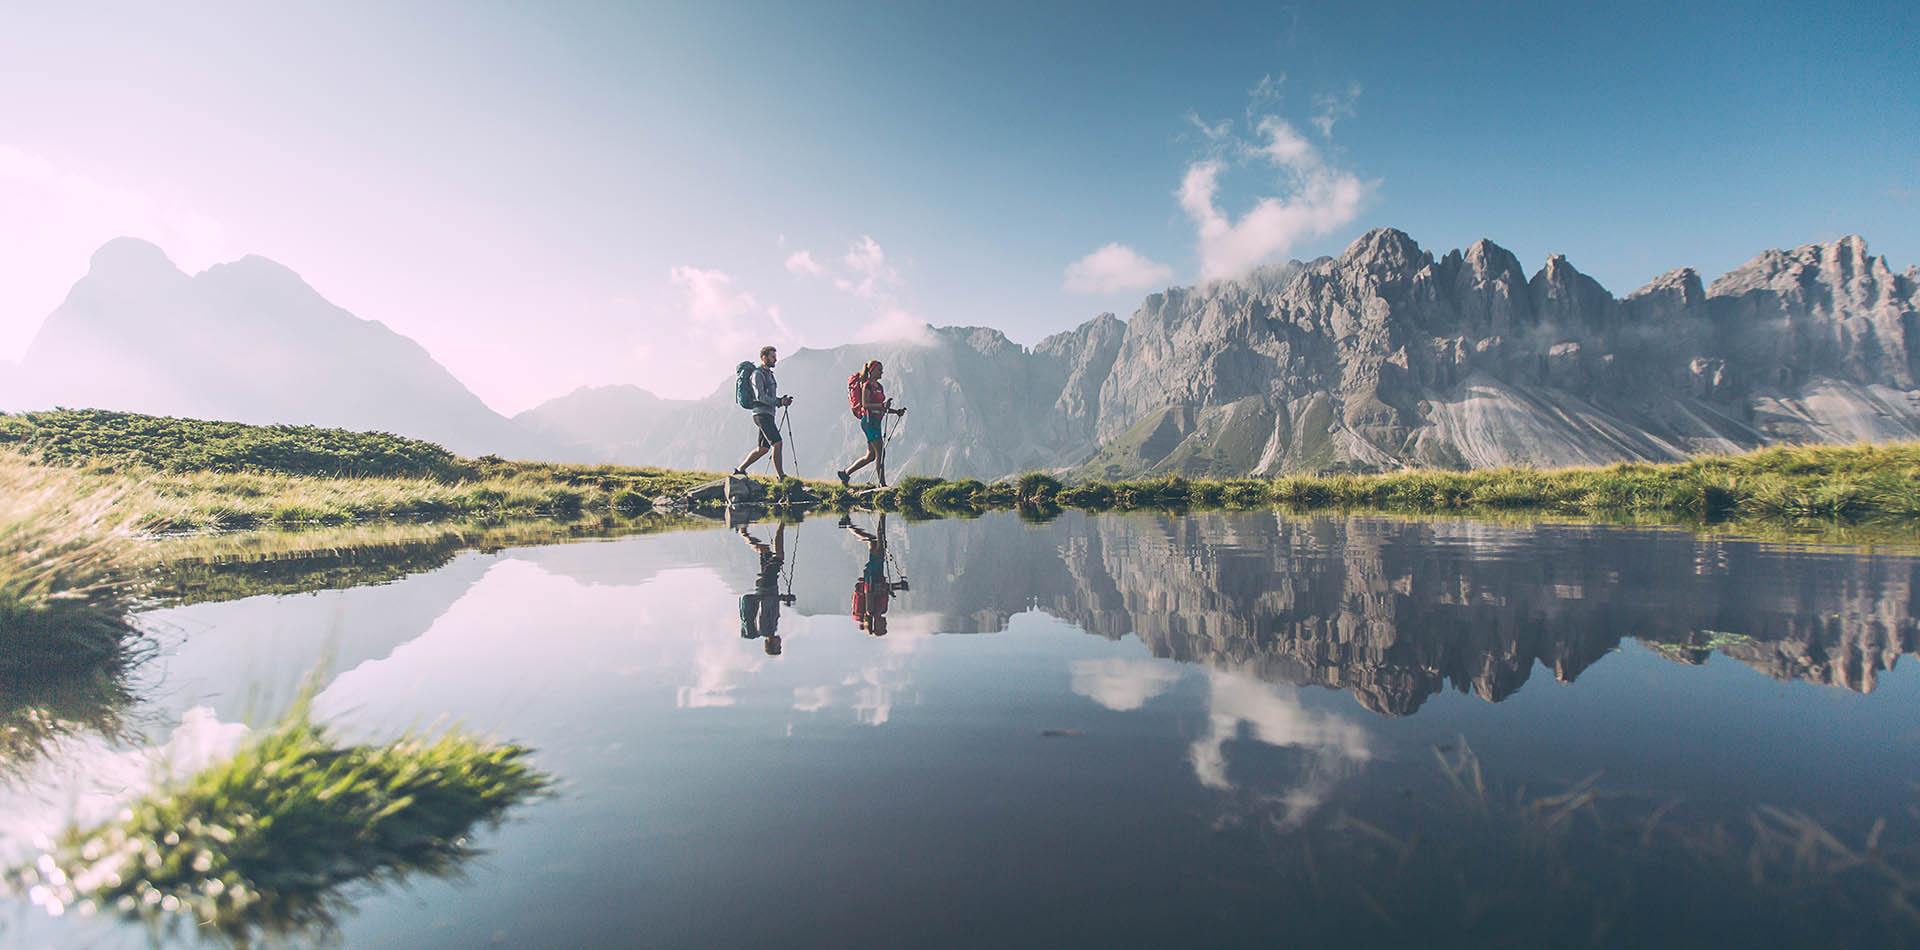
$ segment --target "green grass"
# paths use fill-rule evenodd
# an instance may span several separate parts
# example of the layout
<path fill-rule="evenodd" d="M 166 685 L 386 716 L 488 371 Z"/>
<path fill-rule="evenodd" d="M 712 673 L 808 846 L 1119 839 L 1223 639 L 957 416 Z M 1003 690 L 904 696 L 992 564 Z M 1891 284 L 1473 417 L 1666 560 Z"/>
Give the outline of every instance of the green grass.
<path fill-rule="evenodd" d="M 93 491 L 119 490 L 136 526 L 145 531 L 346 523 L 395 518 L 440 520 L 540 516 L 574 518 L 587 513 L 643 512 L 655 496 L 678 494 L 717 475 L 640 467 L 462 459 L 428 444 L 386 435 L 295 427 L 256 427 L 101 412 L 65 410 L 0 417 L 0 444 L 38 453 L 39 462 L 72 467 Z M 775 507 L 819 502 L 840 510 L 862 505 L 900 511 L 913 517 L 962 514 L 1017 506 L 1037 518 L 1058 507 L 1105 509 L 1275 506 L 1300 510 L 1343 509 L 1488 515 L 1503 512 L 1602 517 L 1647 516 L 1696 523 L 1747 521 L 1920 524 L 1920 442 L 1877 445 L 1778 447 L 1735 456 L 1706 456 L 1680 463 L 1553 469 L 1512 468 L 1472 471 L 1412 470 L 1388 474 L 1199 479 L 1174 476 L 1067 484 L 1041 472 L 993 483 L 908 476 L 878 493 L 857 495 L 836 484 L 790 480 L 772 484 L 769 501 Z"/>
<path fill-rule="evenodd" d="M 83 464 L 103 469 L 153 469 L 169 472 L 220 472 L 263 471 L 332 476 L 393 476 L 455 480 L 474 476 L 472 464 L 435 444 L 382 433 L 287 425 L 263 426 L 171 418 L 102 410 L 58 410 L 0 416 L 0 446 L 10 446 L 57 465 Z"/>
<path fill-rule="evenodd" d="M 352 882 L 393 882 L 412 874 L 448 875 L 473 852 L 465 838 L 478 825 L 498 822 L 509 807 L 552 789 L 552 778 L 529 765 L 530 750 L 453 733 L 436 738 L 409 736 L 385 745 L 345 745 L 310 717 L 304 699 L 276 726 L 245 743 L 232 758 L 167 785 L 129 805 L 119 819 L 95 828 L 70 828 L 44 854 L 9 874 L 9 884 L 49 910 L 105 911 L 164 925 L 170 922 L 205 928 L 245 943 L 251 935 L 328 931 L 344 902 L 339 888 Z"/>
<path fill-rule="evenodd" d="M 126 593 L 117 561 L 131 535 L 127 518 L 120 508 L 125 496 L 111 486 L 86 483 L 63 471 L 32 465 L 16 457 L 0 455 L 0 684 L 24 678 L 111 667 L 133 633 L 126 617 Z"/>
<path fill-rule="evenodd" d="M 873 500 L 875 505 L 905 510 L 1045 504 L 1092 509 L 1280 506 L 1297 510 L 1354 509 L 1424 513 L 1476 513 L 1525 512 L 1558 515 L 1648 515 L 1693 522 L 1746 520 L 1908 523 L 1920 520 L 1920 443 L 1777 448 L 1734 456 L 1711 456 L 1674 464 L 1620 464 L 1602 467 L 1553 469 L 1508 468 L 1465 472 L 1420 470 L 1374 475 L 1293 476 L 1274 479 L 1188 479 L 1178 475 L 1119 482 L 1090 481 L 1039 489 L 1036 475 L 992 485 L 910 477 Z"/>

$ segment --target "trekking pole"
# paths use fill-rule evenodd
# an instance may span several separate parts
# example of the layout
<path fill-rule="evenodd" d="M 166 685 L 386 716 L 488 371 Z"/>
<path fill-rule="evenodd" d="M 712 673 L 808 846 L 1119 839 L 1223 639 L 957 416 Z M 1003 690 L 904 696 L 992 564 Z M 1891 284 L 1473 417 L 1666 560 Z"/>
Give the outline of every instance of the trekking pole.
<path fill-rule="evenodd" d="M 782 407 L 782 425 L 786 432 L 787 452 L 788 460 L 792 463 L 794 472 L 799 472 L 800 468 L 797 458 L 797 453 L 794 447 L 793 435 L 790 422 L 790 409 Z"/>

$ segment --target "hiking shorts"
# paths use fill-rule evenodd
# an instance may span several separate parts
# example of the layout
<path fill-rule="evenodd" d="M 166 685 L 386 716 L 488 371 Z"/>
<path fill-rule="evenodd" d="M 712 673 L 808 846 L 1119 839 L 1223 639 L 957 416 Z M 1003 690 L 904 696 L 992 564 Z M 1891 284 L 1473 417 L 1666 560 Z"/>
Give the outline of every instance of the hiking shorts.
<path fill-rule="evenodd" d="M 885 413 L 877 412 L 870 412 L 860 418 L 860 427 L 867 441 L 871 442 L 882 439 L 882 425 Z"/>
<path fill-rule="evenodd" d="M 758 430 L 758 447 L 765 448 L 779 444 L 783 439 L 772 413 L 761 414 L 757 413 L 753 415 L 753 420 Z"/>

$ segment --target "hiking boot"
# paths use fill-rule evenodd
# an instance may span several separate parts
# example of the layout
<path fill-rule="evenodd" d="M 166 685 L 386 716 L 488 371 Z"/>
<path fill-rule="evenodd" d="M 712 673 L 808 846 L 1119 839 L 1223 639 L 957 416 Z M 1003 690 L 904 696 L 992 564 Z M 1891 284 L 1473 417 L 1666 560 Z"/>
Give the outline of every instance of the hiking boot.
<path fill-rule="evenodd" d="M 845 487 L 850 489 L 850 477 L 848 471 L 840 470 L 835 473 L 841 483 Z"/>

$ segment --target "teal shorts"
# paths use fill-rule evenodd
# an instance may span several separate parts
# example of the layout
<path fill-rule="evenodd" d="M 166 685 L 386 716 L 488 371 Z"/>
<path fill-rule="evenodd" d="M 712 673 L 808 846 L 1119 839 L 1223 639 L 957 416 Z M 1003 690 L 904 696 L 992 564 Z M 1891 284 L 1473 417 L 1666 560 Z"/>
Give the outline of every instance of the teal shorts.
<path fill-rule="evenodd" d="M 885 414 L 884 412 L 872 412 L 860 418 L 860 427 L 867 441 L 871 442 L 882 439 L 882 424 Z"/>

